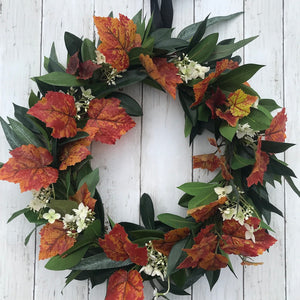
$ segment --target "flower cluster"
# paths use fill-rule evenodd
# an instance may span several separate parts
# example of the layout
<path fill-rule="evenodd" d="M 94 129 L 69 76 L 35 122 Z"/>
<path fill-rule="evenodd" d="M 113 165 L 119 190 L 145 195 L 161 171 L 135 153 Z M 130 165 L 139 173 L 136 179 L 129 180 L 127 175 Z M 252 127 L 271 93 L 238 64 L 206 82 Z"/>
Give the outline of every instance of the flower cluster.
<path fill-rule="evenodd" d="M 186 82 L 186 83 L 191 80 L 199 78 L 204 79 L 205 77 L 205 73 L 206 73 L 211 69 L 208 67 L 202 66 L 198 63 L 197 62 L 190 59 L 189 59 L 188 55 L 184 54 L 183 54 L 182 58 L 180 57 L 176 60 L 174 62 L 179 71 L 179 74 L 182 80 Z"/>
<path fill-rule="evenodd" d="M 77 209 L 73 209 L 73 210 L 75 214 L 66 214 L 63 218 L 64 229 L 67 230 L 67 235 L 71 237 L 76 238 L 80 232 L 81 232 L 89 226 L 95 219 L 95 213 L 87 206 L 86 206 L 82 203 L 80 203 Z"/>
<path fill-rule="evenodd" d="M 30 202 L 28 206 L 30 209 L 36 212 L 40 212 L 39 211 L 47 206 L 47 203 L 49 203 L 53 196 L 53 190 L 51 186 L 50 186 L 46 188 L 42 188 L 38 191 L 32 190 L 33 198 Z"/>
<path fill-rule="evenodd" d="M 158 276 L 163 280 L 166 278 L 167 270 L 167 256 L 166 256 L 160 252 L 154 249 L 152 242 L 153 241 L 148 241 L 150 242 L 146 244 L 148 257 L 148 264 L 140 269 L 140 272 L 143 272 L 153 277 Z"/>

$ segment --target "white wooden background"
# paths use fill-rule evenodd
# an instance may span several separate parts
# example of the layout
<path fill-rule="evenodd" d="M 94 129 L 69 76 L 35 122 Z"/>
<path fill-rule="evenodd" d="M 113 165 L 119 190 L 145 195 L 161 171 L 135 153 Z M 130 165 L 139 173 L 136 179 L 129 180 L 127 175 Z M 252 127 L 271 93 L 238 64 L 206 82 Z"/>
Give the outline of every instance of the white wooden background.
<path fill-rule="evenodd" d="M 193 172 L 191 166 L 191 153 L 200 154 L 210 151 L 205 138 L 199 138 L 192 149 L 188 145 L 188 140 L 183 136 L 184 120 L 179 101 L 148 87 L 139 85 L 127 91 L 143 104 L 144 116 L 136 119 L 137 126 L 113 146 L 93 145 L 94 167 L 100 167 L 100 190 L 107 211 L 116 222 L 124 220 L 139 222 L 139 196 L 145 192 L 149 193 L 155 202 L 156 213 L 169 212 L 185 214 L 176 204 L 181 194 L 176 186 L 192 180 L 207 180 L 207 172 Z M 259 34 L 259 38 L 239 52 L 246 64 L 250 62 L 267 65 L 250 81 L 254 88 L 259 91 L 262 97 L 269 97 L 286 106 L 288 115 L 287 142 L 299 142 L 300 68 L 299 29 L 300 2 L 295 0 L 173 0 L 175 13 L 174 20 L 175 33 L 192 22 L 202 20 L 209 13 L 213 16 L 243 11 L 245 13 L 234 20 L 210 29 L 220 31 L 222 39 L 234 37 L 238 39 Z M 56 40 L 56 47 L 60 60 L 65 62 L 66 56 L 62 33 L 69 31 L 79 36 L 93 38 L 95 34 L 92 15 L 107 16 L 111 10 L 116 15 L 120 12 L 132 17 L 141 7 L 149 17 L 150 5 L 148 0 L 25 0 L 0 0 L 0 104 L 2 117 L 13 116 L 12 102 L 26 106 L 29 92 L 35 86 L 28 78 L 44 72 L 42 64 L 44 54 L 48 57 L 52 41 Z M 299 255 L 300 201 L 286 184 L 270 191 L 274 203 L 284 211 L 285 219 L 273 215 L 272 225 L 279 241 L 260 260 L 265 261 L 263 266 L 243 268 L 238 260 L 233 260 L 238 280 L 227 270 L 223 270 L 215 288 L 210 292 L 205 277 L 192 287 L 190 296 L 181 297 L 171 296 L 171 299 L 280 300 L 299 300 L 300 266 Z M 13 212 L 26 206 L 30 198 L 30 193 L 20 194 L 18 185 L 0 182 L 1 195 L 0 222 L 0 299 L 17 300 L 57 300 L 61 299 L 84 300 L 105 299 L 105 284 L 92 289 L 88 282 L 73 282 L 61 293 L 66 272 L 55 272 L 44 269 L 45 261 L 38 261 L 39 241 L 37 234 L 25 248 L 24 239 L 32 227 L 22 217 L 6 225 L 7 220 Z M 284 157 L 300 177 L 299 145 L 286 152 Z M 9 157 L 7 143 L 1 130 L 0 160 L 5 163 Z M 152 290 L 146 285 L 146 300 L 152 299 Z"/>

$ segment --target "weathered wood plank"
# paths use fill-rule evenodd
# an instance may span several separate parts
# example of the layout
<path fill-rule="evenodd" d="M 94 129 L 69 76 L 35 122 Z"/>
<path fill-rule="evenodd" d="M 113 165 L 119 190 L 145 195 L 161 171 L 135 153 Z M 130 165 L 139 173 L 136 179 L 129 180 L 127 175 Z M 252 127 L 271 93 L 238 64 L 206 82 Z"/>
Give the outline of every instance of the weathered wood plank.
<path fill-rule="evenodd" d="M 221 271 L 219 280 L 211 292 L 208 283 L 205 277 L 199 280 L 193 287 L 193 299 L 243 299 L 243 270 L 240 264 L 240 258 L 230 256 L 231 261 L 238 279 L 235 278 L 231 271 L 227 268 Z M 243 11 L 243 1 L 238 0 L 230 1 L 228 5 L 224 5 L 224 1 L 214 1 L 212 2 L 200 0 L 195 0 L 195 21 L 202 21 L 209 13 L 211 17 L 228 15 L 234 13 Z M 219 32 L 219 41 L 226 39 L 235 37 L 237 41 L 243 38 L 243 17 L 240 16 L 225 23 L 216 24 L 207 30 L 207 34 L 210 34 L 214 32 Z M 193 153 L 194 155 L 211 153 L 216 149 L 207 143 L 207 137 L 212 137 L 211 133 L 205 132 L 202 136 L 196 138 L 194 145 Z M 206 170 L 196 169 L 193 173 L 193 180 L 206 182 L 215 175 Z M 242 57 L 243 52 L 240 50 L 235 53 Z"/>
<path fill-rule="evenodd" d="M 47 1 L 43 1 L 42 52 L 42 58 L 45 56 L 49 57 L 52 43 L 54 40 L 59 61 L 64 65 L 66 65 L 67 53 L 64 43 L 64 32 L 68 31 L 80 37 L 83 36 L 93 39 L 93 22 L 92 18 L 94 9 L 93 5 L 93 1 L 82 1 L 78 0 L 66 1 Z M 45 262 L 39 261 L 37 256 L 36 269 L 35 299 L 43 299 L 47 300 L 54 299 L 77 299 L 83 300 L 87 299 L 88 291 L 88 283 L 85 281 L 74 281 L 67 287 L 63 291 L 63 295 L 61 292 L 64 286 L 65 276 L 70 272 L 60 272 L 50 271 L 44 268 Z M 37 249 L 37 255 L 39 250 L 39 240 L 38 238 Z M 42 72 L 44 72 L 43 65 L 42 67 Z"/>
<path fill-rule="evenodd" d="M 16 0 L 11 1 L 7 0 L 0 2 L 1 6 L 0 15 L 0 38 L 1 42 L 0 47 L 0 94 L 1 116 L 6 119 L 6 116 L 13 117 L 13 109 L 12 102 L 22 106 L 26 106 L 29 93 L 34 84 L 28 79 L 39 72 L 40 65 L 39 60 L 40 55 L 41 23 L 41 1 L 28 1 L 25 7 Z M 34 284 L 35 240 L 34 236 L 26 248 L 24 245 L 24 240 L 28 233 L 33 229 L 33 225 L 28 223 L 22 215 L 11 223 L 7 224 L 6 222 L 12 213 L 27 206 L 31 198 L 31 193 L 20 194 L 19 186 L 1 181 L 0 185 L 0 189 L 2 197 L 0 215 L 0 226 L 1 230 L 0 235 L 1 240 L 0 257 L 0 299 L 32 299 Z M 10 156 L 8 152 L 9 147 L 1 128 L 0 133 L 1 148 L 0 146 L 1 161 L 6 162 Z M 31 18 L 29 23 L 28 20 L 29 14 Z"/>
<path fill-rule="evenodd" d="M 285 105 L 287 109 L 288 120 L 287 125 L 287 142 L 295 142 L 298 144 L 287 152 L 285 156 L 287 162 L 293 169 L 298 177 L 300 176 L 300 165 L 299 156 L 300 148 L 299 143 L 300 141 L 299 136 L 300 120 L 299 116 L 300 108 L 299 96 L 300 90 L 299 84 L 300 80 L 300 70 L 298 62 L 300 61 L 300 48 L 299 25 L 300 4 L 299 1 L 284 1 L 284 54 L 284 93 Z M 286 299 L 291 300 L 299 298 L 299 289 L 300 275 L 299 271 L 300 265 L 300 260 L 298 252 L 300 243 L 299 233 L 300 225 L 300 220 L 299 216 L 300 206 L 299 198 L 294 193 L 286 183 L 285 201 L 286 199 L 286 215 L 285 215 L 286 229 Z M 297 187 L 300 188 L 300 180 L 294 178 Z"/>
<path fill-rule="evenodd" d="M 254 63 L 266 65 L 263 69 L 259 71 L 249 83 L 259 92 L 262 98 L 270 98 L 275 99 L 278 104 L 283 104 L 283 54 L 282 43 L 278 43 L 282 38 L 282 1 L 260 1 L 245 1 L 245 36 L 251 36 L 259 34 L 259 37 L 245 48 L 245 63 Z M 284 237 L 284 221 L 282 217 L 272 214 L 272 220 L 271 225 L 276 233 L 272 233 L 279 241 L 269 250 L 271 251 L 256 259 L 256 261 L 263 261 L 264 265 L 257 267 L 245 267 L 245 284 L 244 289 L 245 299 L 284 299 L 285 295 L 284 284 L 285 286 Z M 270 201 L 276 206 L 283 211 L 284 207 L 284 191 L 282 186 L 277 185 L 276 190 L 269 185 L 268 189 L 270 197 Z M 276 272 L 274 272 L 274 261 L 276 261 Z"/>

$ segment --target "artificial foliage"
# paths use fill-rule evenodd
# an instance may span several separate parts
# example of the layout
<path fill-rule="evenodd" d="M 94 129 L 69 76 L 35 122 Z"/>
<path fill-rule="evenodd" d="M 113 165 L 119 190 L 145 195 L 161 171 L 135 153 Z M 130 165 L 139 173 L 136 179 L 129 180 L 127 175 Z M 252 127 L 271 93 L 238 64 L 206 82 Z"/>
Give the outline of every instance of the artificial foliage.
<path fill-rule="evenodd" d="M 143 282 L 150 281 L 154 289 L 154 299 L 170 294 L 187 295 L 186 289 L 205 274 L 211 287 L 216 283 L 222 268 L 229 267 L 234 274 L 229 254 L 239 255 L 242 265 L 259 265 L 251 259 L 262 254 L 276 242 L 269 224 L 272 213 L 283 214 L 270 200 L 266 185 L 286 180 L 298 195 L 300 195 L 291 178 L 296 174 L 275 154 L 283 152 L 294 144 L 285 143 L 287 114 L 271 99 L 261 99 L 258 93 L 247 82 L 262 66 L 254 64 L 241 64 L 241 57 L 232 55 L 235 51 L 252 41 L 255 36 L 237 42 L 233 39 L 218 41 L 218 33 L 205 35 L 206 28 L 213 24 L 234 18 L 237 14 L 224 17 L 207 18 L 201 22 L 186 27 L 174 39 L 171 28 L 152 27 L 153 17 L 147 23 L 140 11 L 132 20 L 123 15 L 93 18 L 100 38 L 96 41 L 80 38 L 68 32 L 64 36 L 68 56 L 67 65 L 63 66 L 57 59 L 54 43 L 44 63 L 47 74 L 33 78 L 39 90 L 37 94 L 31 92 L 28 103 L 29 108 L 14 105 L 16 119 L 0 120 L 10 148 L 11 158 L 0 168 L 0 179 L 19 184 L 21 192 L 32 191 L 33 197 L 24 209 L 14 213 L 9 221 L 22 214 L 35 227 L 25 240 L 37 229 L 41 235 L 39 259 L 49 259 L 45 268 L 52 270 L 71 270 L 66 281 L 90 279 L 93 286 L 108 281 L 106 299 L 144 299 Z M 184 132 L 190 143 L 205 130 L 211 133 L 208 142 L 215 148 L 215 152 L 193 156 L 193 167 L 215 171 L 215 176 L 210 182 L 187 182 L 178 187 L 183 193 L 177 204 L 187 209 L 185 217 L 164 212 L 156 217 L 150 195 L 142 194 L 140 201 L 141 224 L 123 222 L 116 224 L 104 212 L 100 191 L 96 189 L 99 178 L 98 171 L 91 168 L 92 157 L 89 147 L 92 142 L 113 144 L 135 126 L 134 118 L 142 116 L 142 108 L 133 98 L 123 92 L 123 88 L 141 83 L 166 92 L 182 105 L 185 124 Z M 274 118 L 271 112 L 280 108 Z"/>

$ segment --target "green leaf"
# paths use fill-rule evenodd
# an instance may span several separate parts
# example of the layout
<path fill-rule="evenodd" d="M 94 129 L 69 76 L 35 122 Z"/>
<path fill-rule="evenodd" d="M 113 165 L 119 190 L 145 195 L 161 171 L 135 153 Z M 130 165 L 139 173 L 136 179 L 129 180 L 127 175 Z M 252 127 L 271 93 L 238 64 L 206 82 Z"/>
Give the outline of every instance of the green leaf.
<path fill-rule="evenodd" d="M 13 213 L 9 219 L 8 218 L 7 223 L 11 222 L 11 221 L 20 215 L 21 215 L 28 211 L 29 209 L 30 208 L 25 208 L 23 209 L 22 209 Z"/>
<path fill-rule="evenodd" d="M 54 72 L 62 72 L 64 73 L 66 71 L 64 67 L 59 63 L 50 58 L 48 60 L 48 66 L 47 64 L 48 70 L 49 73 Z M 46 62 L 46 57 L 44 58 L 45 60 Z"/>
<path fill-rule="evenodd" d="M 121 101 L 120 105 L 127 111 L 125 112 L 131 116 L 142 116 L 143 114 L 142 108 L 141 107 L 137 101 L 130 96 L 126 94 L 118 92 L 114 92 L 109 95 L 112 97 L 114 97 L 120 100 Z"/>
<path fill-rule="evenodd" d="M 183 40 L 188 40 L 192 38 L 196 31 L 202 21 L 190 25 L 181 30 L 182 31 L 178 34 L 178 38 L 185 39 Z M 241 14 L 243 14 L 243 12 L 239 12 L 237 13 L 232 14 L 225 16 L 219 16 L 211 18 L 208 19 L 207 23 L 207 27 L 211 26 L 220 22 L 222 22 L 233 19 Z"/>
<path fill-rule="evenodd" d="M 234 137 L 238 127 L 238 123 L 236 126 L 237 127 L 231 127 L 226 121 L 222 121 L 221 125 L 220 126 L 219 130 L 222 136 L 224 137 L 231 142 L 233 138 Z"/>
<path fill-rule="evenodd" d="M 218 184 L 212 183 L 211 183 L 191 182 L 190 183 L 186 183 L 178 187 L 180 189 L 186 193 L 194 196 L 197 195 L 198 195 L 205 190 L 208 190 L 213 189 L 218 186 Z"/>
<path fill-rule="evenodd" d="M 193 196 L 188 194 L 184 194 L 180 199 L 178 203 L 178 205 L 179 205 L 185 208 L 188 208 L 188 204 L 189 202 L 193 197 Z"/>
<path fill-rule="evenodd" d="M 30 108 L 33 106 L 40 100 L 38 96 L 31 90 L 30 96 L 29 97 L 28 104 Z"/>
<path fill-rule="evenodd" d="M 153 15 L 151 15 L 151 16 L 146 27 L 145 32 L 143 38 L 143 43 L 146 41 L 149 35 L 152 25 L 153 19 Z"/>
<path fill-rule="evenodd" d="M 46 269 L 51 270 L 63 270 L 70 269 L 79 263 L 87 251 L 89 247 L 88 245 L 84 247 L 83 247 L 76 251 L 68 255 L 63 257 L 58 255 L 55 256 L 50 259 L 45 266 Z"/>
<path fill-rule="evenodd" d="M 187 51 L 189 54 L 189 51 L 195 47 L 202 38 L 205 32 L 207 27 L 207 23 L 209 15 L 203 20 L 203 21 L 198 24 L 198 27 L 189 44 Z M 190 54 L 189 56 L 191 57 Z"/>
<path fill-rule="evenodd" d="M 234 88 L 238 85 L 243 83 L 249 80 L 259 69 L 263 67 L 262 65 L 250 64 L 246 64 L 230 71 L 225 74 L 220 76 L 216 81 L 216 84 L 222 89 L 226 90 L 226 88 L 231 86 Z"/>
<path fill-rule="evenodd" d="M 273 156 L 272 155 L 269 163 L 267 167 L 267 172 L 276 174 L 284 176 L 287 176 L 296 177 L 295 173 L 289 168 L 285 165 L 285 163 L 277 159 Z"/>
<path fill-rule="evenodd" d="M 171 227 L 176 228 L 180 228 L 187 227 L 191 229 L 192 229 L 195 227 L 195 223 L 184 218 L 173 214 L 168 213 L 164 213 L 157 216 L 158 219 L 163 223 Z"/>
<path fill-rule="evenodd" d="M 188 137 L 191 133 L 193 126 L 193 125 L 189 118 L 185 115 L 185 126 L 184 131 L 185 137 Z"/>
<path fill-rule="evenodd" d="M 106 256 L 105 252 L 98 254 L 82 259 L 80 263 L 77 265 L 72 267 L 71 269 L 74 270 L 98 270 L 114 268 L 119 268 L 127 266 L 132 264 L 132 262 L 128 259 L 124 261 L 116 261 L 112 260 Z"/>
<path fill-rule="evenodd" d="M 64 139 L 61 141 L 59 141 L 59 145 L 64 145 L 72 142 L 77 141 L 84 138 L 89 136 L 89 134 L 83 131 L 79 131 L 74 137 L 70 138 Z"/>
<path fill-rule="evenodd" d="M 260 99 L 259 101 L 259 105 L 263 106 L 265 108 L 270 112 L 271 112 L 279 108 L 282 108 L 272 99 Z"/>
<path fill-rule="evenodd" d="M 95 50 L 96 52 L 96 46 L 95 48 L 94 42 L 88 39 L 84 39 L 81 46 L 81 53 L 82 61 L 84 62 L 90 60 L 92 61 L 96 59 L 96 55 Z"/>
<path fill-rule="evenodd" d="M 257 109 L 253 108 L 252 107 L 249 115 L 242 118 L 239 122 L 242 125 L 246 123 L 248 123 L 253 130 L 256 131 L 264 130 L 268 128 L 269 128 L 271 122 L 269 118 L 261 111 Z"/>
<path fill-rule="evenodd" d="M 189 58 L 201 64 L 202 63 L 207 61 L 211 54 L 214 50 L 216 46 L 219 34 L 218 33 L 215 33 L 211 34 L 206 37 L 196 45 L 192 49 L 188 54 L 189 54 Z"/>
<path fill-rule="evenodd" d="M 174 51 L 178 49 L 181 49 L 187 47 L 188 43 L 184 40 L 175 38 L 171 38 L 169 39 L 163 40 L 155 44 L 155 48 L 160 49 L 166 50 L 169 51 Z"/>
<path fill-rule="evenodd" d="M 35 77 L 34 80 L 36 79 L 44 83 L 55 86 L 60 87 L 78 87 L 83 85 L 83 82 L 76 79 L 76 76 L 67 73 L 57 72 L 51 72 L 53 73 L 46 74 L 39 77 Z"/>
<path fill-rule="evenodd" d="M 22 145 L 22 141 L 20 139 L 14 132 L 10 126 L 6 123 L 2 117 L 0 117 L 0 120 L 2 128 L 6 137 L 7 141 L 12 149 L 14 149 L 21 146 Z"/>
<path fill-rule="evenodd" d="M 39 213 L 33 212 L 35 211 L 28 210 L 28 211 L 24 213 L 24 215 L 29 222 L 32 223 L 36 224 L 38 227 L 38 225 L 42 225 L 48 223 L 48 221 L 42 218 L 40 218 Z"/>
<path fill-rule="evenodd" d="M 47 204 L 48 207 L 54 209 L 55 211 L 55 212 L 59 213 L 63 216 L 66 214 L 71 214 L 73 213 L 73 209 L 77 209 L 78 207 L 78 203 L 74 201 L 70 200 L 60 200 L 52 199 L 50 203 Z"/>
<path fill-rule="evenodd" d="M 148 229 L 153 229 L 155 228 L 154 221 L 154 209 L 152 201 L 149 195 L 145 193 L 144 193 L 141 198 L 140 201 L 140 213 L 144 226 Z"/>
<path fill-rule="evenodd" d="M 261 150 L 266 152 L 273 153 L 280 153 L 285 151 L 291 147 L 295 145 L 296 144 L 288 143 L 284 143 L 272 141 L 267 141 L 263 140 L 261 146 Z"/>
<path fill-rule="evenodd" d="M 300 192 L 299 190 L 294 183 L 290 176 L 285 176 L 284 175 L 285 179 L 292 189 L 298 196 L 299 198 L 300 196 Z"/>
<path fill-rule="evenodd" d="M 231 168 L 234 170 L 236 170 L 244 167 L 250 165 L 254 165 L 255 161 L 255 159 L 251 159 L 247 158 L 241 156 L 234 152 L 231 164 Z"/>
<path fill-rule="evenodd" d="M 115 91 L 119 90 L 121 88 L 135 84 L 142 81 L 148 76 L 146 72 L 142 72 L 138 70 L 130 70 L 125 73 L 123 73 L 121 78 L 117 78 L 116 81 L 116 85 L 108 85 L 104 82 L 95 84 L 90 86 L 93 95 L 98 98 L 104 97 Z"/>
<path fill-rule="evenodd" d="M 203 103 L 201 103 L 198 107 L 198 121 L 208 122 L 210 114 L 210 111 L 207 106 Z"/>
<path fill-rule="evenodd" d="M 80 51 L 82 43 L 82 41 L 80 38 L 69 32 L 65 32 L 64 37 L 65 44 L 68 51 L 69 56 L 75 55 L 74 54 L 78 51 Z"/>
<path fill-rule="evenodd" d="M 36 226 L 26 237 L 24 241 L 24 244 L 26 247 L 30 239 L 32 234 L 36 231 Z"/>
<path fill-rule="evenodd" d="M 209 204 L 217 200 L 217 195 L 214 190 L 214 188 L 210 188 L 208 189 L 204 189 L 198 194 L 191 199 L 188 204 L 188 208 L 190 209 L 205 205 Z"/>
<path fill-rule="evenodd" d="M 173 31 L 175 29 L 171 28 L 159 28 L 151 33 L 150 36 L 151 37 L 154 39 L 155 43 L 154 44 L 156 49 L 157 42 L 158 43 L 162 41 L 170 39 Z"/>
<path fill-rule="evenodd" d="M 78 270 L 80 271 L 75 271 L 69 272 L 71 273 L 67 276 L 66 277 L 65 285 L 64 288 L 71 282 L 79 276 L 82 271 Z"/>
<path fill-rule="evenodd" d="M 15 119 L 8 118 L 9 121 L 12 129 L 14 132 L 22 142 L 22 144 L 27 145 L 32 144 L 36 146 L 37 147 L 42 147 L 44 146 L 34 133 L 27 128 L 22 124 L 20 122 L 13 120 Z"/>
<path fill-rule="evenodd" d="M 130 50 L 128 54 L 130 61 L 130 66 L 135 65 L 140 65 L 141 63 L 139 58 L 140 54 L 149 55 L 151 55 L 152 52 L 144 47 L 135 47 Z"/>
<path fill-rule="evenodd" d="M 182 251 L 182 250 L 185 246 L 188 239 L 189 238 L 184 238 L 186 239 L 181 240 L 175 244 L 172 248 L 168 257 L 167 272 L 167 276 L 169 276 L 175 272 L 178 271 L 176 268 L 180 259 L 183 255 L 185 255 Z"/>
<path fill-rule="evenodd" d="M 161 239 L 165 238 L 164 237 L 164 232 L 159 230 L 151 229 L 147 230 L 134 230 L 130 231 L 130 235 L 135 239 L 146 238 L 153 237 Z"/>
<path fill-rule="evenodd" d="M 180 88 L 178 89 L 179 95 L 179 99 L 182 107 L 186 115 L 190 120 L 191 121 L 193 126 L 195 126 L 197 122 L 198 115 L 197 110 L 193 109 L 190 108 L 191 104 L 195 101 L 194 100 L 193 96 L 190 95 L 184 91 Z"/>
<path fill-rule="evenodd" d="M 258 37 L 259 36 L 254 36 L 240 41 L 236 43 L 225 45 L 217 45 L 214 51 L 208 59 L 208 61 L 220 60 L 221 59 L 231 55 L 234 52 L 252 41 Z"/>
<path fill-rule="evenodd" d="M 220 270 L 215 270 L 217 271 L 206 271 L 206 273 L 205 274 L 209 284 L 210 288 L 211 291 L 213 287 L 219 278 L 220 272 Z"/>
<path fill-rule="evenodd" d="M 90 173 L 82 178 L 80 182 L 79 181 L 78 189 L 85 183 L 86 183 L 91 194 L 91 197 L 93 197 L 95 192 L 96 187 L 99 181 L 99 169 L 97 168 Z"/>

